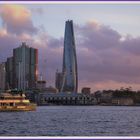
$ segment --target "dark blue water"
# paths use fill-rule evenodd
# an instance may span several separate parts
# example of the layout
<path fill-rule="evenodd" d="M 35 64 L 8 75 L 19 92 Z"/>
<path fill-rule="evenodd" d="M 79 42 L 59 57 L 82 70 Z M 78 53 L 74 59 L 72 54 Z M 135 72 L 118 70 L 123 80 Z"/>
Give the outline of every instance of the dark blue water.
<path fill-rule="evenodd" d="M 31 112 L 0 112 L 0 136 L 140 136 L 140 107 L 121 107 L 101 106 L 45 106 L 41 107 L 37 107 L 37 111 Z"/>

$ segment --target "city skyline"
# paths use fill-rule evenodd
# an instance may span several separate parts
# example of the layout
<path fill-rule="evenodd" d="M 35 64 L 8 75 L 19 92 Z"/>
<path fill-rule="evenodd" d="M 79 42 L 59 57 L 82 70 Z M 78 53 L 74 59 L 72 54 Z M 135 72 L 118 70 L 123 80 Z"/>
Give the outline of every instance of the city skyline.
<path fill-rule="evenodd" d="M 0 80 L 1 78 L 0 85 L 0 89 L 3 90 L 12 89 L 25 90 L 30 89 L 34 89 L 37 87 L 38 75 L 38 49 L 32 48 L 28 46 L 25 42 L 22 42 L 20 46 L 16 48 L 13 49 L 12 57 L 7 56 L 6 62 L 0 63 Z"/>
<path fill-rule="evenodd" d="M 92 90 L 111 89 L 130 86 L 134 89 L 140 89 L 140 71 L 139 73 L 140 66 L 139 62 L 140 56 L 140 36 L 138 31 L 139 25 L 139 19 L 140 5 L 132 4 L 90 4 L 83 5 L 77 4 L 62 4 L 30 5 L 24 4 L 22 5 L 0 5 L 0 52 L 0 63 L 6 60 L 6 56 L 10 57 L 12 53 L 12 49 L 17 47 L 22 42 L 26 42 L 32 47 L 39 49 L 39 72 L 44 74 L 43 76 L 49 85 L 54 85 L 55 79 L 55 72 L 57 68 L 61 71 L 63 49 L 64 23 L 67 19 L 71 19 L 74 21 L 75 39 L 77 52 L 79 79 L 79 89 L 86 86 L 92 88 Z M 55 15 L 54 13 L 59 13 Z"/>

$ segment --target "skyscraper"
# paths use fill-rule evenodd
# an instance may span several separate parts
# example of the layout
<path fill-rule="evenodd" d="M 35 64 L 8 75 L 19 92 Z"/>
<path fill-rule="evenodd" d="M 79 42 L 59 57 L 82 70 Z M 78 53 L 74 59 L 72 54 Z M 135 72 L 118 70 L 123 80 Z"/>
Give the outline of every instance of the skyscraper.
<path fill-rule="evenodd" d="M 58 90 L 60 92 L 62 87 L 63 73 L 62 72 L 58 72 L 58 69 L 56 72 L 55 82 L 55 86 Z"/>
<path fill-rule="evenodd" d="M 13 88 L 14 75 L 13 74 L 13 57 L 9 57 L 8 59 L 7 57 L 6 66 L 6 89 L 10 89 Z"/>
<path fill-rule="evenodd" d="M 75 92 L 76 94 L 78 86 L 78 82 L 77 65 L 77 61 L 76 54 L 75 41 L 74 37 L 73 22 L 72 20 L 68 20 L 67 22 L 66 20 L 65 29 L 64 44 L 63 61 L 63 67 L 62 71 L 63 75 L 62 90 L 64 92 Z"/>
<path fill-rule="evenodd" d="M 4 62 L 0 64 L 0 89 L 3 90 L 5 89 L 6 85 L 6 74 L 5 67 L 5 63 Z"/>
<path fill-rule="evenodd" d="M 19 47 L 13 50 L 13 62 L 14 80 L 15 78 L 14 83 L 14 88 L 23 89 L 23 90 L 26 89 L 30 89 L 35 88 L 35 86 L 37 79 L 37 73 L 38 57 L 38 50 L 33 48 L 30 48 L 30 47 L 25 44 L 27 43 L 21 43 L 23 44 Z"/>

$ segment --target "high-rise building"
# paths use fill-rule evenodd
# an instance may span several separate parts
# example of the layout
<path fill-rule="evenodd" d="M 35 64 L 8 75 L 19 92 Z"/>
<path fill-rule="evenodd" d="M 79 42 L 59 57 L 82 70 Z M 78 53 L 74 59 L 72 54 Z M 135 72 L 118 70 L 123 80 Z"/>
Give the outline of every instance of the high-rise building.
<path fill-rule="evenodd" d="M 3 90 L 5 89 L 6 85 L 6 74 L 5 67 L 5 63 L 4 62 L 0 64 L 0 89 Z"/>
<path fill-rule="evenodd" d="M 67 22 L 66 20 L 65 29 L 64 44 L 63 61 L 63 66 L 62 73 L 63 71 L 63 76 L 62 91 L 65 92 L 72 92 L 76 93 L 77 91 L 78 85 L 78 81 L 77 64 L 76 51 L 75 44 L 74 33 L 73 26 L 73 22 L 72 20 L 68 20 Z"/>
<path fill-rule="evenodd" d="M 29 78 L 30 76 L 29 80 L 30 78 L 29 83 L 29 87 L 31 88 L 36 86 L 36 83 L 38 79 L 38 50 L 34 48 L 30 48 L 30 71 Z"/>
<path fill-rule="evenodd" d="M 13 76 L 14 78 L 13 71 L 13 57 L 9 57 L 8 59 L 7 57 L 7 60 L 5 64 L 6 64 L 6 89 L 10 89 L 13 88 L 13 83 L 14 79 Z"/>
<path fill-rule="evenodd" d="M 56 76 L 55 79 L 56 77 L 55 82 L 55 86 L 58 90 L 60 92 L 62 87 L 63 73 L 62 72 L 58 72 L 58 69 L 56 72 Z"/>
<path fill-rule="evenodd" d="M 21 46 L 13 50 L 13 66 L 14 82 L 14 88 L 23 89 L 23 90 L 26 89 L 30 89 L 35 88 L 35 86 L 37 79 L 37 74 L 38 58 L 38 50 L 33 48 L 30 48 L 30 47 L 25 44 L 27 43 L 22 43 Z"/>

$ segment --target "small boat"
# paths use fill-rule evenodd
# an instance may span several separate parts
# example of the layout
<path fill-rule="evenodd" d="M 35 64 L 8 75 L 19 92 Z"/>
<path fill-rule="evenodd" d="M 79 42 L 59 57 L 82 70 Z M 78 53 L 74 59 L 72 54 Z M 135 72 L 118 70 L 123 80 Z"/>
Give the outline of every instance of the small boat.
<path fill-rule="evenodd" d="M 11 92 L 1 93 L 0 96 L 0 112 L 3 111 L 1 112 L 6 111 L 4 112 L 11 111 L 35 111 L 36 109 L 36 104 L 32 103 L 29 103 L 31 102 L 27 99 L 26 98 L 25 94 L 22 92 L 16 92 L 16 94 L 14 90 L 14 92 L 9 91 Z"/>

